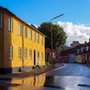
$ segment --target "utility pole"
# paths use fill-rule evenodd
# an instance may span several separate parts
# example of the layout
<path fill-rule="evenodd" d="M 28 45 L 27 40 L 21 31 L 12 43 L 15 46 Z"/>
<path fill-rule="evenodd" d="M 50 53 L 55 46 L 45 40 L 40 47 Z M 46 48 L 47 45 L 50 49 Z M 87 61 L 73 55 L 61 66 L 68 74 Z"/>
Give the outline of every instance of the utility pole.
<path fill-rule="evenodd" d="M 50 28 L 51 30 L 50 29 L 51 33 L 51 62 L 53 62 L 53 38 L 52 31 L 52 27 Z M 64 15 L 65 14 L 61 14 L 51 19 L 50 22 L 52 22 L 52 20 L 53 20 L 60 17 Z"/>

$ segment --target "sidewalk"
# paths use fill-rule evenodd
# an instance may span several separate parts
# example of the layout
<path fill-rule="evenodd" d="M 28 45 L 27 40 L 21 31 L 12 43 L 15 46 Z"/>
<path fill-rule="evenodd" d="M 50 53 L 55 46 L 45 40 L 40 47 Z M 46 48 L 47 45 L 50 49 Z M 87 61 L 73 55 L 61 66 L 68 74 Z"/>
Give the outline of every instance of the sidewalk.
<path fill-rule="evenodd" d="M 28 71 L 20 72 L 11 74 L 1 75 L 0 76 L 0 80 L 3 79 L 1 80 L 6 79 L 15 79 L 28 77 L 33 76 L 35 76 L 48 72 L 61 67 L 62 66 L 64 65 L 61 64 L 59 65 L 57 65 L 53 67 L 50 66 L 41 68 L 39 69 L 35 69 Z"/>

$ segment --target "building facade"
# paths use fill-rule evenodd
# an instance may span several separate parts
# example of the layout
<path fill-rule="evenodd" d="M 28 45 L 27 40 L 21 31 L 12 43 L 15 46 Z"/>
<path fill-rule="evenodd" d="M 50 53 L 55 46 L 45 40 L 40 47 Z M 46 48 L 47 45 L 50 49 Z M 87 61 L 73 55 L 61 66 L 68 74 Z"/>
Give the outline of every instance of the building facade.
<path fill-rule="evenodd" d="M 60 54 L 60 60 L 59 58 L 60 62 L 64 62 L 67 61 L 68 63 L 72 62 L 72 63 L 76 62 L 77 63 L 82 63 L 90 65 L 90 40 L 89 38 L 89 42 L 84 41 L 86 42 L 84 44 L 80 44 L 73 48 L 66 50 L 61 51 Z M 66 57 L 67 57 L 67 58 L 66 59 Z"/>
<path fill-rule="evenodd" d="M 80 44 L 79 41 L 73 41 L 70 45 L 71 48 L 75 48 L 76 46 Z"/>
<path fill-rule="evenodd" d="M 35 28 L 32 26 L 28 24 L 19 18 L 14 14 L 7 9 L 0 6 L 0 42 L 1 40 L 0 47 L 0 73 L 6 73 L 17 72 L 19 71 L 31 69 L 32 67 L 36 65 L 41 65 L 39 66 L 45 65 L 45 35 L 43 34 Z"/>

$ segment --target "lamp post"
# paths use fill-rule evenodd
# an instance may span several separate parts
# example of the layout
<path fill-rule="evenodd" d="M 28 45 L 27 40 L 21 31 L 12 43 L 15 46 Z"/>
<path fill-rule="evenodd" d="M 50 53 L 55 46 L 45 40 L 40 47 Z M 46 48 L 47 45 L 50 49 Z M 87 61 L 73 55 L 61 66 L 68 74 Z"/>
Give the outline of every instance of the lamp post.
<path fill-rule="evenodd" d="M 52 26 L 50 32 L 51 30 L 51 63 L 53 60 L 53 39 L 52 30 Z M 65 14 L 61 14 L 51 19 L 50 22 L 55 19 L 60 17 L 64 15 Z"/>

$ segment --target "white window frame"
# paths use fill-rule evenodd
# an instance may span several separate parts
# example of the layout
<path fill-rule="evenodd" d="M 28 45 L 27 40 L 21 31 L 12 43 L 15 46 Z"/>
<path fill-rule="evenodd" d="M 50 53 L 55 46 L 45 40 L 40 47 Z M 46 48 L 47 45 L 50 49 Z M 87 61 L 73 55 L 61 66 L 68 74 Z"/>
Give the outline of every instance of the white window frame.
<path fill-rule="evenodd" d="M 19 46 L 18 51 L 18 59 L 21 60 L 22 55 L 22 51 L 20 50 L 22 50 Z"/>
<path fill-rule="evenodd" d="M 86 51 L 90 50 L 89 49 L 89 46 L 86 46 Z"/>
<path fill-rule="evenodd" d="M 12 32 L 12 19 L 10 18 L 8 18 L 8 30 Z"/>
<path fill-rule="evenodd" d="M 21 24 L 18 24 L 18 35 L 21 35 Z"/>
<path fill-rule="evenodd" d="M 2 28 L 2 14 L 0 14 L 0 28 Z"/>
<path fill-rule="evenodd" d="M 28 28 L 24 27 L 24 37 L 27 38 L 27 29 Z"/>
<path fill-rule="evenodd" d="M 34 32 L 34 40 L 36 43 L 36 32 Z"/>
<path fill-rule="evenodd" d="M 37 56 L 38 60 L 40 57 L 40 52 L 38 51 Z"/>
<path fill-rule="evenodd" d="M 31 61 L 32 57 L 32 49 L 30 49 L 29 52 L 29 58 Z"/>
<path fill-rule="evenodd" d="M 9 46 L 9 58 L 10 60 L 13 59 L 13 46 Z"/>
<path fill-rule="evenodd" d="M 24 48 L 24 59 L 27 59 L 27 48 Z"/>
<path fill-rule="evenodd" d="M 30 30 L 30 40 L 32 40 L 32 30 Z"/>

